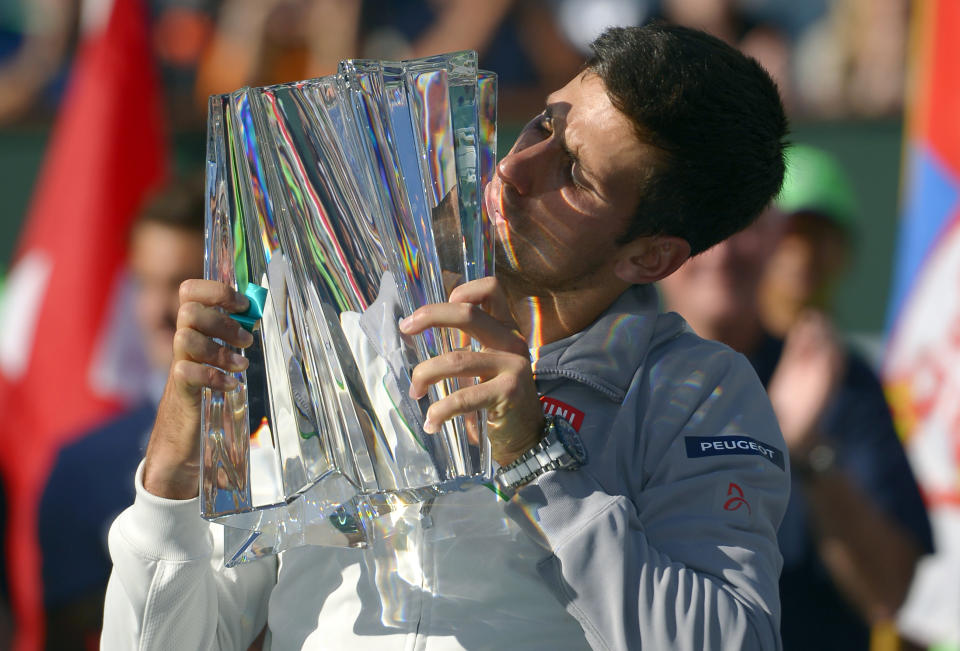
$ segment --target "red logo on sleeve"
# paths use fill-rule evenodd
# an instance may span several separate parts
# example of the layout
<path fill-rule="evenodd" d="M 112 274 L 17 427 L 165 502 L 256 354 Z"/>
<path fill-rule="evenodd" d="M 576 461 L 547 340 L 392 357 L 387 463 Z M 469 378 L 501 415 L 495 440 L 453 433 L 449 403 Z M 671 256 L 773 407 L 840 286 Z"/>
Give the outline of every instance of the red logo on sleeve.
<path fill-rule="evenodd" d="M 747 506 L 748 514 L 752 514 L 751 508 L 748 502 L 745 500 L 743 490 L 735 483 L 730 483 L 728 487 L 727 494 L 729 498 L 724 504 L 723 509 L 730 511 L 736 511 L 742 506 Z"/>
<path fill-rule="evenodd" d="M 576 431 L 579 432 L 584 418 L 583 412 L 565 403 L 550 397 L 542 396 L 540 399 L 543 405 L 543 410 L 545 415 L 555 415 L 560 417 L 569 422 Z"/>

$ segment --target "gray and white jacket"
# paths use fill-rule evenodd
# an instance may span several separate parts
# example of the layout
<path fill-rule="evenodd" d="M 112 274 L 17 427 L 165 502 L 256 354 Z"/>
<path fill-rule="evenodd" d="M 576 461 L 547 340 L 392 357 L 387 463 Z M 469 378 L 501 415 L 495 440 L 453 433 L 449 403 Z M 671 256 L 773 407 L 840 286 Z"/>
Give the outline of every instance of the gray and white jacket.
<path fill-rule="evenodd" d="M 588 452 L 588 465 L 577 471 L 547 473 L 524 488 L 506 507 L 508 515 L 547 550 L 537 569 L 554 594 L 582 626 L 593 649 L 780 649 L 778 579 L 782 563 L 775 537 L 789 497 L 789 466 L 784 443 L 766 394 L 747 359 L 723 345 L 696 337 L 677 314 L 658 314 L 653 287 L 638 286 L 625 293 L 599 320 L 582 332 L 542 348 L 535 368 L 538 387 L 553 409 L 575 409 L 573 418 Z"/>
<path fill-rule="evenodd" d="M 440 497 L 432 504 L 430 518 L 398 516 L 393 525 L 375 534 L 369 551 L 305 547 L 237 568 L 224 569 L 215 528 L 199 518 L 197 500 L 164 500 L 143 491 L 138 472 L 136 502 L 113 523 L 109 542 L 114 565 L 105 608 L 102 649 L 245 649 L 267 622 L 273 649 L 585 649 L 779 649 L 779 555 L 775 534 L 788 500 L 789 462 L 769 401 L 747 360 L 724 346 L 697 338 L 676 314 L 658 314 L 654 289 L 641 285 L 626 292 L 590 328 L 540 349 L 534 372 L 546 410 L 564 415 L 578 430 L 590 457 L 581 470 L 546 472 L 505 503 L 484 486 Z"/>

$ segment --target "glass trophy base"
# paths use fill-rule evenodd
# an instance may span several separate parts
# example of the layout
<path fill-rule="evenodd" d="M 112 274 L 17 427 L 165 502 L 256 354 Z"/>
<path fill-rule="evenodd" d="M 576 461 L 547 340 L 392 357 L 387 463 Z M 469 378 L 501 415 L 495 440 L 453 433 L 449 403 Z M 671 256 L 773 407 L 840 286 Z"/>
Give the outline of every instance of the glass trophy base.
<path fill-rule="evenodd" d="M 371 528 L 379 526 L 382 530 L 393 513 L 409 513 L 408 507 L 426 503 L 443 494 L 459 491 L 481 482 L 484 478 L 461 478 L 436 486 L 395 492 L 361 496 L 355 494 L 355 488 L 341 476 L 333 474 L 318 480 L 312 487 L 284 504 L 278 504 L 262 510 L 233 514 L 210 520 L 223 525 L 224 539 L 224 563 L 228 568 L 305 545 L 366 549 L 371 543 Z M 336 499 L 337 494 L 341 495 L 341 502 Z"/>

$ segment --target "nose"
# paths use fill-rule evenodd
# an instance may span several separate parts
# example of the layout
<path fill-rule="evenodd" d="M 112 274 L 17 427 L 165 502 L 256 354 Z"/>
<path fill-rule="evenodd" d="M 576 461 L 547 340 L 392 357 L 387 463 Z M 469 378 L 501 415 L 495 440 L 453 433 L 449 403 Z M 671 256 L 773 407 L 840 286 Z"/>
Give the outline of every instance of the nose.
<path fill-rule="evenodd" d="M 511 186 L 521 195 L 530 195 L 534 190 L 537 177 L 543 173 L 543 161 L 542 156 L 549 146 L 547 140 L 531 143 L 524 143 L 522 138 L 516 145 L 501 161 L 497 167 L 498 175 L 503 182 Z"/>

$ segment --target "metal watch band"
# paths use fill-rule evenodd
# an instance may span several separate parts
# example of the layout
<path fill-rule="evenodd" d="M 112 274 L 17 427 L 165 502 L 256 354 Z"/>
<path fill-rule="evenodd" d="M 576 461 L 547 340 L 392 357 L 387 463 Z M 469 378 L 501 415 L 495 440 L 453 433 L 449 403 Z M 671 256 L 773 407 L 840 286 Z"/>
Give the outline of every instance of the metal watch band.
<path fill-rule="evenodd" d="M 512 492 L 534 478 L 551 470 L 562 469 L 573 469 L 581 466 L 586 460 L 586 453 L 577 433 L 568 422 L 555 415 L 547 415 L 544 430 L 544 436 L 538 444 L 510 464 L 500 469 L 495 476 L 495 483 L 500 490 Z"/>

